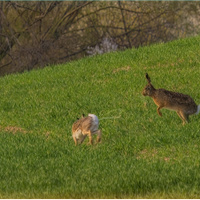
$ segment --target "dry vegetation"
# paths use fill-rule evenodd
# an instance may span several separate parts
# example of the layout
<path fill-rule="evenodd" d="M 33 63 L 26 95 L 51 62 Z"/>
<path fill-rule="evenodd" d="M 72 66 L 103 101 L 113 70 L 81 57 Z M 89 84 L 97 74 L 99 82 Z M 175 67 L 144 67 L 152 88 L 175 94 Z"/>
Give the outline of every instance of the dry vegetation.
<path fill-rule="evenodd" d="M 198 21 L 197 17 L 199 13 L 199 2 L 104 2 L 76 1 L 70 2 L 12 2 L 0 2 L 0 75 L 4 75 L 8 73 L 21 72 L 51 64 L 61 63 L 82 57 L 88 54 L 95 54 L 95 53 L 109 51 L 109 48 L 100 46 L 103 38 L 110 38 L 107 43 L 113 43 L 117 49 L 123 49 L 142 46 L 157 42 L 164 42 L 199 32 L 198 31 Z M 95 49 L 92 51 L 88 51 L 89 47 Z M 104 51 L 100 49 L 104 48 Z"/>

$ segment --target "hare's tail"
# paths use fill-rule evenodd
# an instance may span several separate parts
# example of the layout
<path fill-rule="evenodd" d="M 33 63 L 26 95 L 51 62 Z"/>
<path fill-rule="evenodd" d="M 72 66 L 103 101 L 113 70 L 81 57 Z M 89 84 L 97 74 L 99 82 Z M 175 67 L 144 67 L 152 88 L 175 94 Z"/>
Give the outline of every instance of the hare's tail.
<path fill-rule="evenodd" d="M 200 105 L 198 105 L 197 112 L 195 113 L 196 115 L 199 114 L 200 110 Z"/>
<path fill-rule="evenodd" d="M 88 116 L 92 117 L 93 121 L 97 124 L 99 123 L 99 120 L 97 116 L 93 114 L 88 114 Z"/>

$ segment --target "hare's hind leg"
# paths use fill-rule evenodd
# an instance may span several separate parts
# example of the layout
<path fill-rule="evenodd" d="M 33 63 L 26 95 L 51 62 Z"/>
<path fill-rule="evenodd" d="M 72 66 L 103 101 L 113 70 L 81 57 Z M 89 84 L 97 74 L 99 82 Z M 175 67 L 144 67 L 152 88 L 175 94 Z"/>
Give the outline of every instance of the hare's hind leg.
<path fill-rule="evenodd" d="M 101 130 L 96 130 L 98 131 L 93 132 L 93 134 L 97 134 L 97 137 L 96 141 L 97 143 L 101 141 L 101 137 L 102 133 Z"/>
<path fill-rule="evenodd" d="M 93 144 L 92 133 L 90 130 L 88 133 L 89 140 L 89 144 L 92 145 Z"/>
<path fill-rule="evenodd" d="M 177 113 L 180 119 L 184 122 L 184 119 L 178 110 Z"/>
<path fill-rule="evenodd" d="M 185 124 L 185 121 L 186 123 L 189 122 L 189 115 L 185 113 L 182 111 L 180 111 L 178 115 L 179 115 L 179 117 L 183 120 L 183 124 Z"/>
<path fill-rule="evenodd" d="M 89 131 L 85 131 L 81 132 L 83 133 L 82 143 L 88 134 L 89 140 L 89 144 L 92 145 L 93 143 L 92 137 L 92 133 L 89 129 Z"/>
<path fill-rule="evenodd" d="M 80 141 L 80 144 L 82 144 L 82 143 L 85 139 L 87 135 L 83 135 Z"/>

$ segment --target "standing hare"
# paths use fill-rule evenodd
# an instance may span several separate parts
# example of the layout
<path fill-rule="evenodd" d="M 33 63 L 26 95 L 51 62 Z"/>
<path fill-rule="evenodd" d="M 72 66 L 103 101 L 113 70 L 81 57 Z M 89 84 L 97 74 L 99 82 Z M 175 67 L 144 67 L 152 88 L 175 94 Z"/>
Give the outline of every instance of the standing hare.
<path fill-rule="evenodd" d="M 148 83 L 143 90 L 142 94 L 145 96 L 149 96 L 152 98 L 153 98 L 154 103 L 158 106 L 157 108 L 157 112 L 159 116 L 162 116 L 162 112 L 161 114 L 160 109 L 164 108 L 176 111 L 179 117 L 182 119 L 183 123 L 184 125 L 184 123 L 189 121 L 189 115 L 196 114 L 198 114 L 200 110 L 200 105 L 197 106 L 193 99 L 189 96 L 181 93 L 178 93 L 170 91 L 163 89 L 155 89 L 153 85 L 151 84 L 151 80 L 147 73 L 146 74 L 146 78 L 148 82 Z"/>
<path fill-rule="evenodd" d="M 89 136 L 89 143 L 91 144 L 93 143 L 92 136 L 92 135 L 97 134 L 97 142 L 100 142 L 101 140 L 101 130 L 98 129 L 99 125 L 99 121 L 97 116 L 93 114 L 87 114 L 89 115 L 85 117 L 83 116 L 75 122 L 73 123 L 72 128 L 72 135 L 76 146 L 79 141 L 81 145 L 82 141 L 83 142 L 87 135 Z"/>

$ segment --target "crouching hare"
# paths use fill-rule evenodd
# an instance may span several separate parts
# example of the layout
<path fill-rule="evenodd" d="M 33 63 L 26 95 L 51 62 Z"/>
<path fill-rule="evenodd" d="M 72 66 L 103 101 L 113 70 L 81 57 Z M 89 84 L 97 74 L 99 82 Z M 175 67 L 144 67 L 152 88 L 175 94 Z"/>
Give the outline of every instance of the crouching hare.
<path fill-rule="evenodd" d="M 157 112 L 159 116 L 162 116 L 162 113 L 159 111 L 163 108 L 164 108 L 176 111 L 179 117 L 182 119 L 184 125 L 186 123 L 184 122 L 189 122 L 189 115 L 196 114 L 198 114 L 200 111 L 200 105 L 197 106 L 197 105 L 191 97 L 187 95 L 170 91 L 163 89 L 155 89 L 153 85 L 151 84 L 151 80 L 148 74 L 146 72 L 146 78 L 148 83 L 143 90 L 142 94 L 145 96 L 149 96 L 152 98 L 153 98 L 154 103 L 158 106 L 157 108 Z"/>
<path fill-rule="evenodd" d="M 77 120 L 77 121 L 73 123 L 72 128 L 72 135 L 76 146 L 79 142 L 80 144 L 83 142 L 87 135 L 88 135 L 89 139 L 89 142 L 92 146 L 93 142 L 92 137 L 94 134 L 97 134 L 97 142 L 100 142 L 101 140 L 101 130 L 98 129 L 99 125 L 99 121 L 97 116 L 93 114 L 88 114 L 88 116 L 81 116 L 83 117 Z"/>

